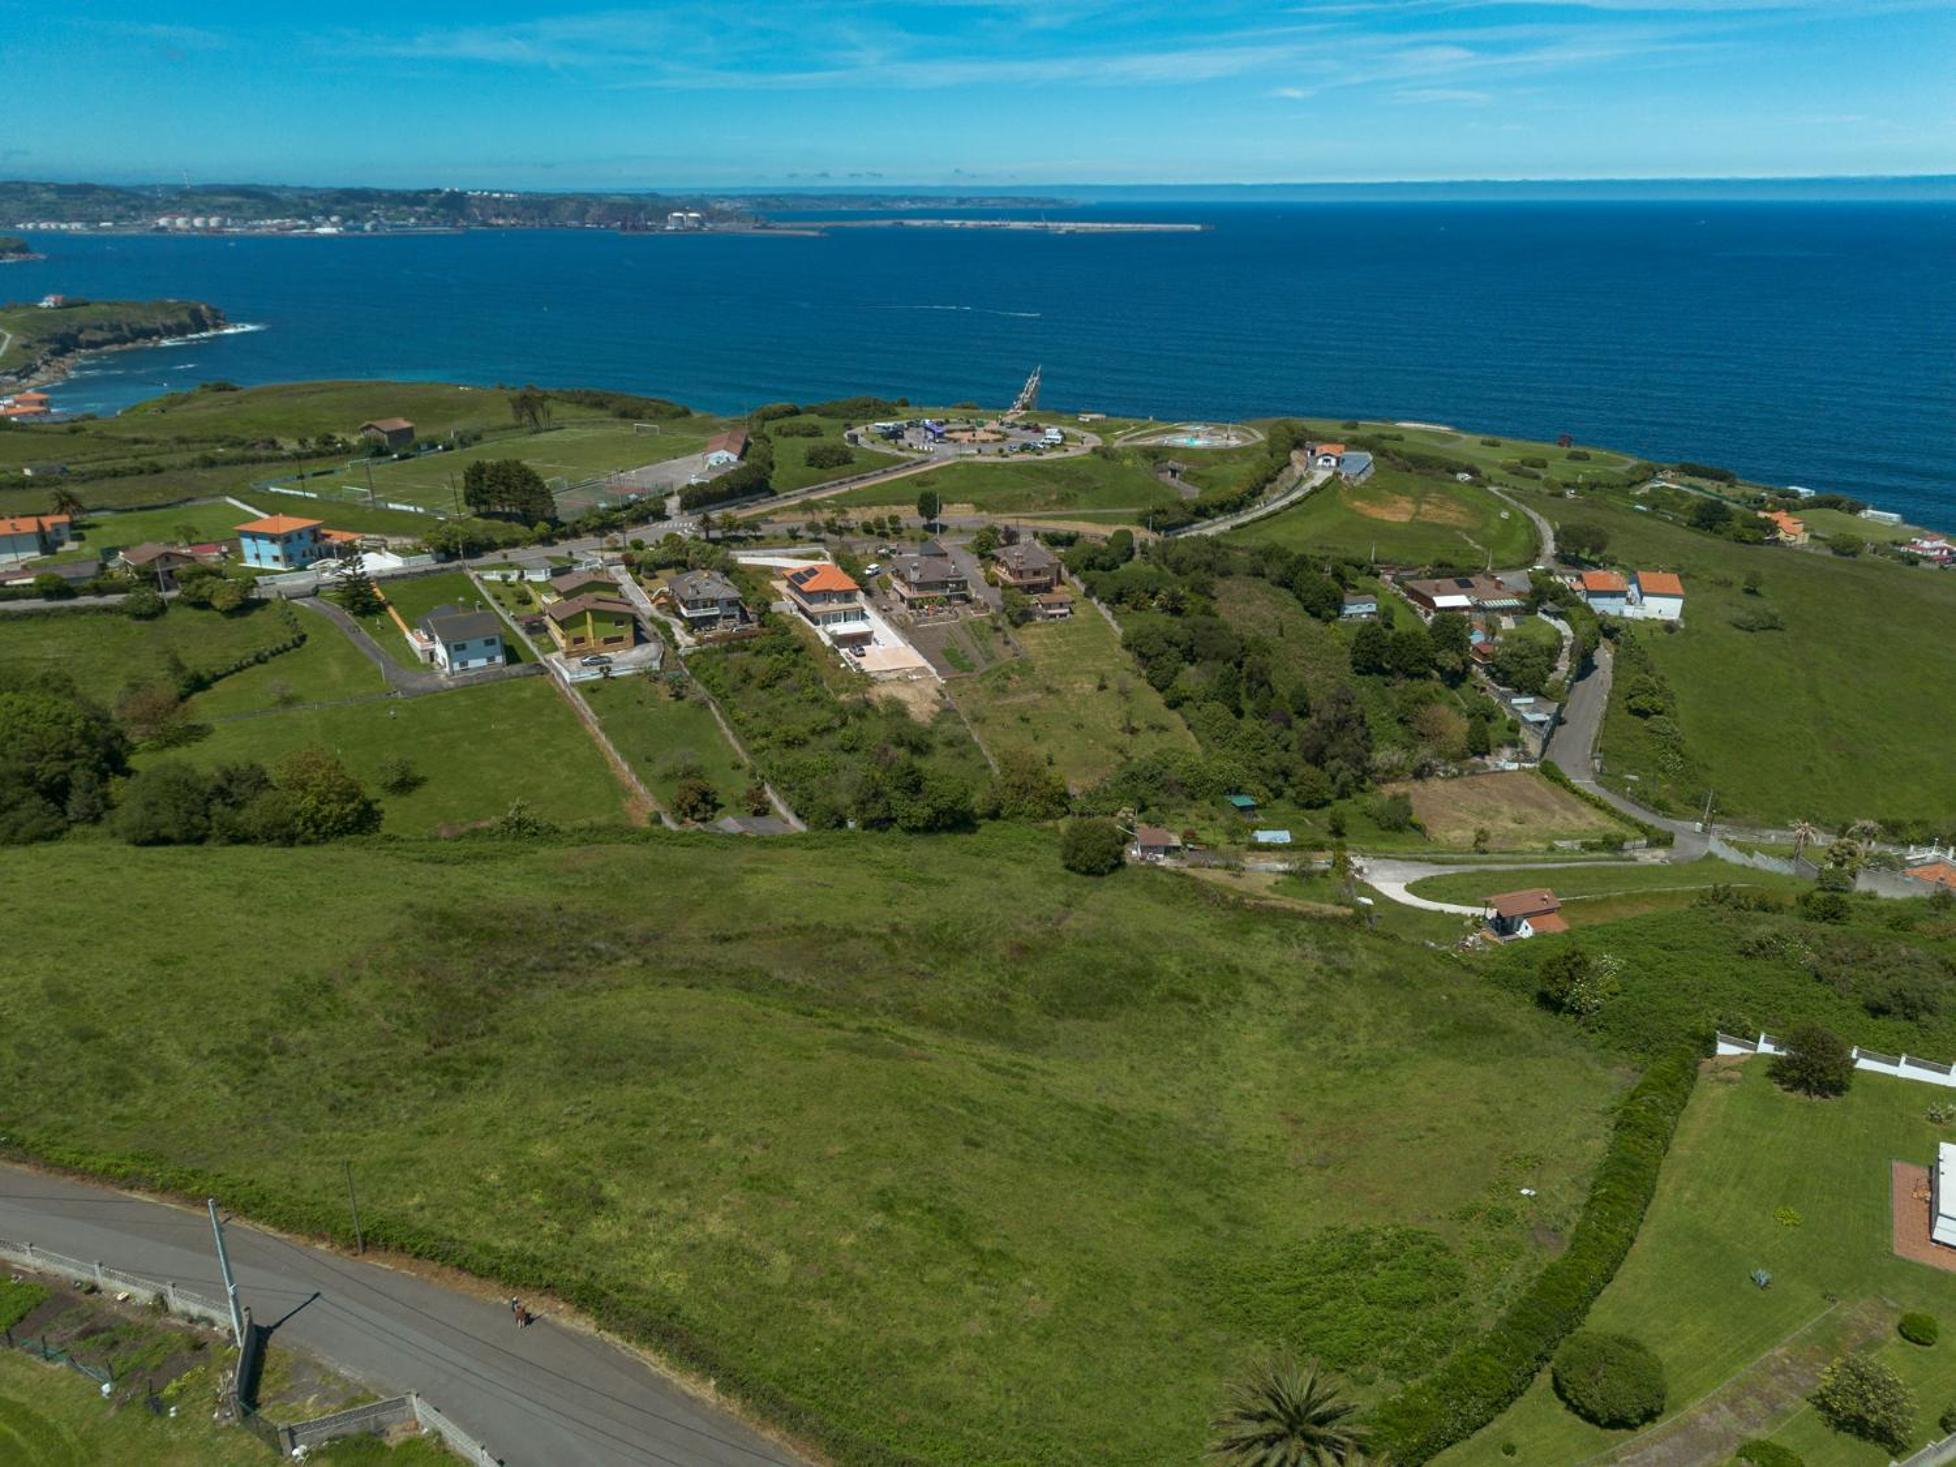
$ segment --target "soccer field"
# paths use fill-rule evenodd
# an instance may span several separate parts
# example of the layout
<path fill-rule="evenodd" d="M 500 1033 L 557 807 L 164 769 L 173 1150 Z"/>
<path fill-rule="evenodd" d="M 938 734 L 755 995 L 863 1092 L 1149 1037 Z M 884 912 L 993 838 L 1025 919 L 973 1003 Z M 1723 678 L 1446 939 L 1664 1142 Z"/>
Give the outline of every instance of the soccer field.
<path fill-rule="evenodd" d="M 529 464 L 547 480 L 561 478 L 573 484 L 598 476 L 702 451 L 714 420 L 702 419 L 697 424 L 663 425 L 659 433 L 636 433 L 630 423 L 614 420 L 548 429 L 542 432 L 491 439 L 462 449 L 423 455 L 409 460 L 351 464 L 338 481 L 351 496 L 365 498 L 370 471 L 375 499 L 423 506 L 446 514 L 460 511 L 462 478 L 470 462 L 517 458 Z"/>

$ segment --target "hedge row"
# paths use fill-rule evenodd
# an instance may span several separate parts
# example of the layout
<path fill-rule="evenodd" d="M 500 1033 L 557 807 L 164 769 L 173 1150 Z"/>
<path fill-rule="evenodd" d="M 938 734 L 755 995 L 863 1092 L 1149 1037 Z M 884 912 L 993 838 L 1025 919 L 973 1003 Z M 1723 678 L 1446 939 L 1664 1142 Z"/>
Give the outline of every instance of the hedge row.
<path fill-rule="evenodd" d="M 1637 1234 L 1677 1124 L 1697 1077 L 1699 1053 L 1695 1045 L 1676 1049 L 1652 1063 L 1618 1110 L 1612 1134 L 1566 1251 L 1550 1263 L 1524 1293 L 1486 1333 L 1458 1350 L 1436 1373 L 1381 1403 L 1372 1422 L 1376 1445 L 1403 1467 L 1417 1467 L 1486 1426 L 1523 1394 L 1562 1341 L 1581 1324 L 1594 1300 L 1615 1274 Z"/>

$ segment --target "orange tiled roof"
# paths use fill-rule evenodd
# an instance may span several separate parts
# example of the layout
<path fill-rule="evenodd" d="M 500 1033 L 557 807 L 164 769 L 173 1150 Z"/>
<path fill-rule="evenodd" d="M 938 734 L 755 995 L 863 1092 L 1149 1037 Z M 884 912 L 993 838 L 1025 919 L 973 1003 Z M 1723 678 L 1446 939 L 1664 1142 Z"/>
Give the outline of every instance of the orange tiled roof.
<path fill-rule="evenodd" d="M 1592 570 L 1581 573 L 1581 583 L 1584 590 L 1590 592 L 1609 592 L 1622 593 L 1627 591 L 1628 583 L 1622 575 L 1614 571 L 1604 570 Z"/>
<path fill-rule="evenodd" d="M 67 515 L 0 517 L 0 534 L 11 535 L 31 534 L 58 525 L 68 525 L 71 519 Z"/>
<path fill-rule="evenodd" d="M 1681 578 L 1675 573 L 1638 571 L 1636 575 L 1639 587 L 1643 594 L 1682 597 L 1685 593 Z"/>
<path fill-rule="evenodd" d="M 1956 889 L 1956 866 L 1945 860 L 1938 860 L 1906 869 L 1905 875 L 1928 884 Z"/>
<path fill-rule="evenodd" d="M 333 543 L 353 543 L 362 539 L 361 535 L 356 532 L 327 528 L 321 530 L 320 538 Z"/>
<path fill-rule="evenodd" d="M 793 572 L 787 579 L 795 588 L 807 592 L 857 592 L 861 587 L 850 576 L 835 565 L 824 563 Z"/>
<path fill-rule="evenodd" d="M 280 514 L 276 514 L 248 522 L 234 527 L 239 534 L 251 533 L 269 536 L 281 536 L 320 526 L 322 521 Z"/>
<path fill-rule="evenodd" d="M 1532 924 L 1537 914 L 1548 914 L 1557 911 L 1560 905 L 1559 900 L 1551 890 L 1538 888 L 1493 895 L 1488 900 L 1489 906 L 1499 915 L 1506 918 L 1529 917 Z"/>
<path fill-rule="evenodd" d="M 1339 443 L 1326 443 L 1317 445 L 1315 453 L 1321 455 L 1327 454 L 1341 456 L 1347 451 L 1346 445 Z"/>

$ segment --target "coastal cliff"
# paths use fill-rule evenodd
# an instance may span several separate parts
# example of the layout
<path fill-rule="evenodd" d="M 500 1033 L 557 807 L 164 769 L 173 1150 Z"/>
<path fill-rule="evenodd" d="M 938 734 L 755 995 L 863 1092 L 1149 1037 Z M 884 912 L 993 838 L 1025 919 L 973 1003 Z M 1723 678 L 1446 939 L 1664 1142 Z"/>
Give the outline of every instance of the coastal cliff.
<path fill-rule="evenodd" d="M 0 387 L 26 387 L 58 380 L 66 375 L 76 358 L 87 353 L 143 346 L 166 340 L 220 331 L 228 324 L 224 313 L 215 306 L 193 301 L 162 300 L 154 301 L 71 301 L 55 306 L 12 305 L 0 307 Z"/>

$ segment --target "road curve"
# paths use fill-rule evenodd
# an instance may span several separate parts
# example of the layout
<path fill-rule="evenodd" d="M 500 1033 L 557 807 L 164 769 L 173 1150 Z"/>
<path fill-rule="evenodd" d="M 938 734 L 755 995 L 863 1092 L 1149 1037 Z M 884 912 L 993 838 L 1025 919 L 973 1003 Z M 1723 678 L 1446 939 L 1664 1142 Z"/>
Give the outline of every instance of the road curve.
<path fill-rule="evenodd" d="M 597 1336 L 543 1319 L 519 1331 L 506 1301 L 480 1297 L 369 1261 L 342 1256 L 230 1222 L 225 1237 L 242 1296 L 258 1324 L 274 1326 L 274 1341 L 310 1353 L 385 1394 L 414 1389 L 512 1467 L 802 1467 L 804 1459 L 654 1372 L 630 1352 Z M 212 1298 L 224 1297 L 204 1213 L 88 1183 L 0 1164 L 0 1236 L 178 1284 Z"/>

